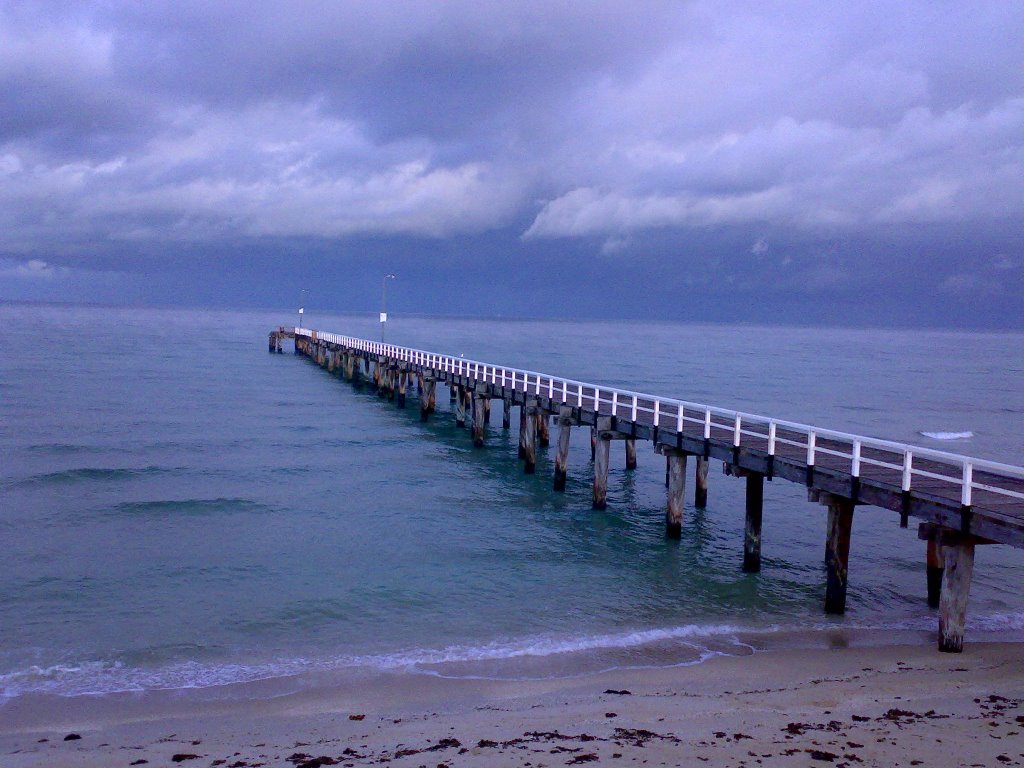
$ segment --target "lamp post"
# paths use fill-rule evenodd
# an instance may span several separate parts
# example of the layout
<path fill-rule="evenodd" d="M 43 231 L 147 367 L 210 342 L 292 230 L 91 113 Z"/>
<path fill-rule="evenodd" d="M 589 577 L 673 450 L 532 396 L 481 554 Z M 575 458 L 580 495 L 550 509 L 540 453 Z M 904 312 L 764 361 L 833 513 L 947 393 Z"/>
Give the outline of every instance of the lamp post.
<path fill-rule="evenodd" d="M 308 289 L 300 289 L 300 298 L 298 312 L 298 327 L 301 328 L 303 327 L 303 319 L 305 298 L 308 291 Z"/>
<path fill-rule="evenodd" d="M 380 316 L 381 336 L 381 342 L 384 342 L 385 325 L 387 321 L 386 300 L 386 288 L 388 280 L 397 278 L 394 274 L 388 273 L 383 276 L 382 283 L 382 300 Z"/>

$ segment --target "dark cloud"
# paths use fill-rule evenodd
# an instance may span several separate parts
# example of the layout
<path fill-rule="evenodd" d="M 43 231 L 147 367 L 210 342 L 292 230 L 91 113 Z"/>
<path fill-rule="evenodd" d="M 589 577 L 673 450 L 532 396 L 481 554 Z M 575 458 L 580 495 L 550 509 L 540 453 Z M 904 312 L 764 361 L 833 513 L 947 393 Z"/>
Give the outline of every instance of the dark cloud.
<path fill-rule="evenodd" d="M 1011 2 L 873 4 L 769 3 L 428 3 L 324 2 L 5 3 L 0 9 L 0 259 L 0 296 L 28 283 L 59 293 L 94 268 L 138 273 L 144 260 L 166 263 L 163 280 L 201 258 L 234 275 L 255 250 L 272 248 L 344 264 L 385 262 L 400 263 L 431 285 L 430 267 L 487 283 L 487 269 L 503 257 L 534 271 L 572 264 L 598 280 L 630 268 L 663 291 L 768 292 L 784 310 L 870 290 L 890 298 L 908 290 L 913 303 L 940 315 L 943 307 L 987 296 L 990 306 L 1021 308 L 1024 201 L 1024 55 L 1016 38 L 1024 23 L 1024 6 Z M 159 299 L 159 289 L 142 287 L 138 295 Z"/>

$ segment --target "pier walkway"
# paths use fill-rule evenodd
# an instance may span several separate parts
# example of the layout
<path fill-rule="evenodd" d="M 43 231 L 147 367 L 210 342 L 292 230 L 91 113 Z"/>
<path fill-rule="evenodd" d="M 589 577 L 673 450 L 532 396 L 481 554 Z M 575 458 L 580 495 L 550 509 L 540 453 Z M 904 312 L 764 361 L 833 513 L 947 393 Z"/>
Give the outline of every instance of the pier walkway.
<path fill-rule="evenodd" d="M 929 605 L 939 608 L 939 649 L 960 652 L 976 544 L 1005 544 L 1024 549 L 1024 468 L 685 401 L 309 329 L 281 327 L 269 334 L 270 352 L 282 352 L 282 339 L 294 338 L 295 352 L 359 385 L 362 381 L 405 408 L 407 394 L 414 389 L 419 395 L 421 418 L 426 421 L 435 408 L 437 382 L 447 385 L 457 425 L 470 424 L 474 445 L 484 446 L 492 401 L 502 402 L 502 427 L 510 429 L 512 407 L 519 409 L 519 456 L 527 473 L 535 472 L 537 444 L 548 445 L 551 416 L 558 428 L 553 490 L 564 491 L 571 428 L 590 427 L 593 468 L 593 507 L 600 510 L 606 506 L 610 442 L 625 441 L 627 468 L 636 467 L 636 440 L 650 441 L 666 459 L 666 535 L 680 537 L 689 460 L 694 460 L 695 507 L 706 505 L 709 460 L 721 460 L 726 474 L 746 479 L 743 569 L 751 573 L 760 570 L 763 480 L 779 478 L 807 486 L 809 500 L 828 506 L 825 612 L 844 613 L 847 588 L 848 560 L 853 514 L 856 505 L 872 505 L 894 511 L 905 528 L 911 517 L 919 522 L 918 536 L 927 542 L 926 567 Z"/>

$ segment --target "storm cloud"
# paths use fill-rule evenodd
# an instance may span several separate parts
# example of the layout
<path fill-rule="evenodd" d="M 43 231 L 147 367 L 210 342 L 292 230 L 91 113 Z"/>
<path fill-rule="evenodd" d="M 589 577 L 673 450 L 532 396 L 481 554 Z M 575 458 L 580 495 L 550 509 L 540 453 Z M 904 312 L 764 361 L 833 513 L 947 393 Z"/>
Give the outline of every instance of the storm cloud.
<path fill-rule="evenodd" d="M 675 271 L 714 273 L 702 290 L 769 292 L 792 317 L 791 299 L 840 292 L 911 293 L 924 314 L 984 298 L 1010 315 L 1021 308 L 1024 195 L 1024 55 L 1017 39 L 1024 23 L 1021 3 L 710 3 L 518 3 L 234 2 L 60 3 L 11 2 L 0 5 L 0 259 L 0 295 L 23 297 L 11 285 L 45 285 L 51 299 L 86 270 L 147 270 L 146 263 L 221 264 L 225 273 L 244 267 L 243 251 L 315 254 L 319 264 L 418 263 L 429 285 L 430 264 L 485 283 L 480 257 L 549 269 L 553 261 L 611 275 L 629 265 L 638 282 Z M 665 291 L 686 291 L 688 284 L 658 281 Z"/>

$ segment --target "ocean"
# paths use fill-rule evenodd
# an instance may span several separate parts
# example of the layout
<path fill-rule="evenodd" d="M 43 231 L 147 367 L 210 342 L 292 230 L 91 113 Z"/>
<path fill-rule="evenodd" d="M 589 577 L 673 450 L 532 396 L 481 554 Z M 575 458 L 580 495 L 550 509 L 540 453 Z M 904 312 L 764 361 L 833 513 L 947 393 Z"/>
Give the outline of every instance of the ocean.
<path fill-rule="evenodd" d="M 552 493 L 553 448 L 539 451 L 537 475 L 525 476 L 516 457 L 516 432 L 502 433 L 500 409 L 494 410 L 485 450 L 474 450 L 467 430 L 455 428 L 443 387 L 433 421 L 421 424 L 415 397 L 405 411 L 292 355 L 267 354 L 267 332 L 296 321 L 294 313 L 9 305 L 0 307 L 0 543 L 0 709 L 25 694 L 84 695 L 179 688 L 232 696 L 252 681 L 276 681 L 275 692 L 372 673 L 524 678 L 569 675 L 616 667 L 698 663 L 714 655 L 755 653 L 776 643 L 867 642 L 880 638 L 932 643 L 937 617 L 925 604 L 924 544 L 890 512 L 863 506 L 855 513 L 846 616 L 823 615 L 825 512 L 799 486 L 781 481 L 766 484 L 762 573 L 742 574 L 743 483 L 723 476 L 713 461 L 707 509 L 686 508 L 681 542 L 664 538 L 664 460 L 640 442 L 638 470 L 625 472 L 621 446 L 612 454 L 608 510 L 590 509 L 589 434 L 574 429 L 566 494 Z M 1018 333 L 870 330 L 668 323 L 406 317 L 391 315 L 387 336 L 391 342 L 1024 465 L 1024 336 Z M 966 639 L 1024 639 L 1024 553 L 998 546 L 978 548 Z M 373 339 L 381 332 L 374 316 L 321 313 L 309 308 L 306 326 Z"/>

